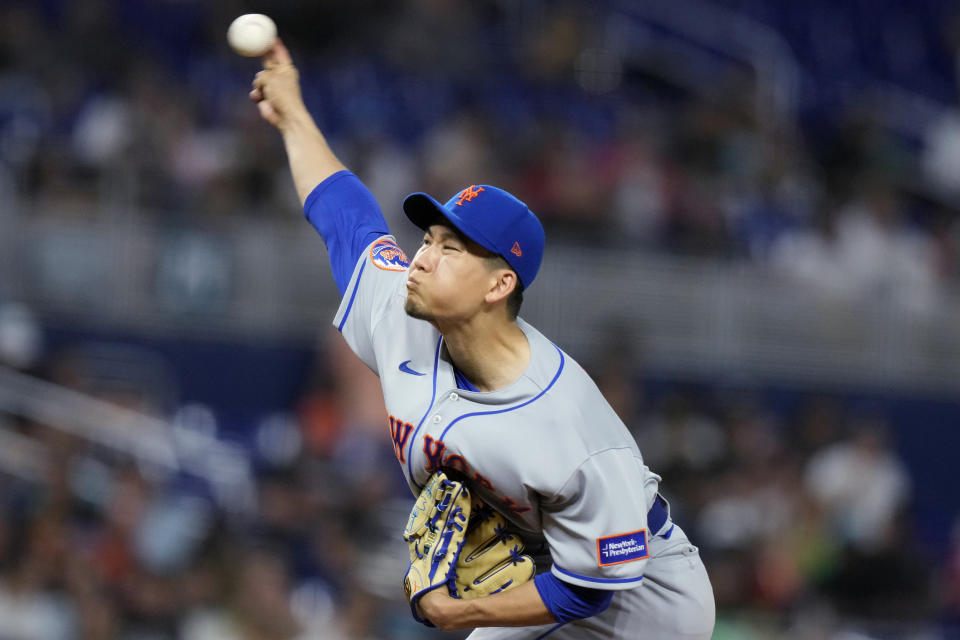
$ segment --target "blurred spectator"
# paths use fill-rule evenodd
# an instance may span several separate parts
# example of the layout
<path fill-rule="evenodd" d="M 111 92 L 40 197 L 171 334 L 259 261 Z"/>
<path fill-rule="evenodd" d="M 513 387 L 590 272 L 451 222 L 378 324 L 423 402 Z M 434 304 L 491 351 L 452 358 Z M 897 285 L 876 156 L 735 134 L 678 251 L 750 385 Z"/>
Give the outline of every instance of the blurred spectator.
<path fill-rule="evenodd" d="M 695 399 L 689 394 L 677 393 L 663 399 L 657 410 L 639 430 L 637 438 L 647 464 L 659 473 L 683 476 L 692 472 L 705 472 L 726 455 L 728 445 L 727 437 L 717 422 L 697 408 Z"/>
<path fill-rule="evenodd" d="M 847 293 L 858 297 L 864 295 L 878 298 L 889 293 L 906 309 L 917 312 L 929 311 L 934 301 L 934 288 L 933 254 L 929 238 L 911 229 L 904 221 L 903 203 L 889 187 L 875 182 L 867 185 L 861 196 L 840 211 L 837 224 L 837 245 L 838 275 L 849 280 Z"/>
<path fill-rule="evenodd" d="M 811 494 L 826 511 L 834 533 L 842 540 L 864 551 L 870 551 L 887 544 L 893 527 L 910 499 L 910 479 L 904 466 L 890 447 L 887 427 L 880 418 L 865 418 L 855 425 L 851 437 L 825 448 L 812 456 L 804 471 L 804 482 Z"/>
<path fill-rule="evenodd" d="M 22 370 L 30 369 L 37 364 L 42 353 L 43 343 L 42 330 L 30 309 L 25 305 L 9 301 L 5 301 L 0 296 L 0 365 Z"/>
<path fill-rule="evenodd" d="M 57 591 L 53 583 L 55 576 L 49 571 L 44 569 L 44 562 L 34 554 L 24 554 L 13 561 L 0 576 L 0 636 L 14 640 L 31 640 L 35 638 L 66 639 L 73 637 L 77 612 L 72 602 Z"/>
<path fill-rule="evenodd" d="M 266 640 L 287 640 L 310 637 L 295 616 L 289 602 L 289 576 L 282 557 L 275 553 L 264 550 L 250 550 L 239 557 L 234 567 L 234 576 L 226 584 L 230 590 L 226 600 L 227 606 L 217 610 L 199 613 L 187 620 L 180 636 L 186 640 L 243 640 L 247 638 L 256 638 Z"/>
<path fill-rule="evenodd" d="M 932 311 L 937 299 L 936 265 L 934 248 L 930 237 L 909 227 L 904 221 L 903 204 L 891 188 L 876 182 L 870 182 L 830 220 L 827 235 L 800 228 L 787 234 L 774 248 L 773 258 L 775 263 L 807 286 L 848 301 L 873 302 L 887 298 L 903 309 L 921 315 Z"/>
<path fill-rule="evenodd" d="M 946 197 L 954 198 L 960 195 L 960 149 L 960 111 L 951 109 L 944 111 L 941 117 L 930 123 L 927 128 L 922 163 L 927 179 Z"/>
<path fill-rule="evenodd" d="M 627 239 L 646 248 L 655 248 L 662 237 L 666 221 L 666 168 L 657 145 L 662 144 L 652 123 L 624 123 L 624 130 L 620 135 L 620 163 L 616 183 L 612 186 L 610 206 L 616 227 L 622 230 Z M 623 118 L 630 121 L 636 117 L 631 114 Z M 636 119 L 644 117 L 637 114 Z"/>
<path fill-rule="evenodd" d="M 492 142 L 490 129 L 478 115 L 465 113 L 438 125 L 427 135 L 421 147 L 422 164 L 425 168 L 423 174 L 424 181 L 419 189 L 438 196 L 442 201 L 464 188 L 465 176 L 474 176 L 468 179 L 476 183 L 503 183 L 495 169 L 494 151 L 491 147 Z"/>

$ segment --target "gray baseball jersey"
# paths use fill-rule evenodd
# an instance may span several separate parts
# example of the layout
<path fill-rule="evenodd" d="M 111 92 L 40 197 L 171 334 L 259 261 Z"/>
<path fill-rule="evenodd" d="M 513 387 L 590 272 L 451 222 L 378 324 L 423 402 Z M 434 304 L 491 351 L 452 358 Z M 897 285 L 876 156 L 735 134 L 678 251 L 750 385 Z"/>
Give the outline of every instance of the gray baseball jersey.
<path fill-rule="evenodd" d="M 508 387 L 492 392 L 473 392 L 458 388 L 442 336 L 430 323 L 409 317 L 405 312 L 407 259 L 391 236 L 383 236 L 369 245 L 357 263 L 334 322 L 352 349 L 381 379 L 394 452 L 415 495 L 435 470 L 449 467 L 465 474 L 480 497 L 503 513 L 527 541 L 545 540 L 554 576 L 574 585 L 619 591 L 606 612 L 559 628 L 482 629 L 471 638 L 535 638 L 549 633 L 551 638 L 635 638 L 639 629 L 645 629 L 644 637 L 656 637 L 658 614 L 663 620 L 664 637 L 677 637 L 676 619 L 686 617 L 689 631 L 708 635 L 713 623 L 713 595 L 695 548 L 670 520 L 659 520 L 657 530 L 651 531 L 646 516 L 655 502 L 660 478 L 646 467 L 635 441 L 581 366 L 524 320 L 517 320 L 530 345 L 530 361 L 522 376 Z M 672 559 L 687 570 L 670 571 L 659 596 L 644 584 Z M 677 610 L 686 598 L 695 604 L 696 614 Z"/>

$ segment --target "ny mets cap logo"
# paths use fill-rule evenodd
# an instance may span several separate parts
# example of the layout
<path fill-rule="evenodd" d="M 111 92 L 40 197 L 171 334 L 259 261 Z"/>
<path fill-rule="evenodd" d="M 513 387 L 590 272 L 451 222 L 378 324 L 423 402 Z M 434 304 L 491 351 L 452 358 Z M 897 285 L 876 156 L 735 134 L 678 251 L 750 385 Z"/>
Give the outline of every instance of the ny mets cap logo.
<path fill-rule="evenodd" d="M 370 258 L 374 265 L 383 270 L 396 271 L 405 271 L 409 265 L 409 261 L 406 255 L 390 237 L 382 237 L 371 246 L 370 253 Z"/>
<path fill-rule="evenodd" d="M 462 206 L 464 201 L 470 202 L 482 192 L 487 190 L 476 185 L 471 185 L 463 190 L 457 195 L 457 199 L 455 203 L 458 206 Z"/>

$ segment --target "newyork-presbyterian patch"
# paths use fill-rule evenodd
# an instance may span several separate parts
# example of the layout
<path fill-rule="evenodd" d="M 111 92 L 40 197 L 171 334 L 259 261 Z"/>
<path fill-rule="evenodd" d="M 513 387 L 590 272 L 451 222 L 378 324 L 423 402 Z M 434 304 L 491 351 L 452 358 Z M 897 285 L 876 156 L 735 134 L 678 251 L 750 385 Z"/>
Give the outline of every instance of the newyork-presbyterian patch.
<path fill-rule="evenodd" d="M 385 237 L 376 241 L 372 246 L 370 252 L 370 258 L 374 265 L 381 269 L 392 271 L 405 271 L 409 265 L 409 260 L 405 254 L 391 238 Z"/>
<path fill-rule="evenodd" d="M 598 566 L 602 567 L 644 559 L 648 557 L 646 530 L 642 529 L 637 531 L 604 537 L 597 539 Z"/>

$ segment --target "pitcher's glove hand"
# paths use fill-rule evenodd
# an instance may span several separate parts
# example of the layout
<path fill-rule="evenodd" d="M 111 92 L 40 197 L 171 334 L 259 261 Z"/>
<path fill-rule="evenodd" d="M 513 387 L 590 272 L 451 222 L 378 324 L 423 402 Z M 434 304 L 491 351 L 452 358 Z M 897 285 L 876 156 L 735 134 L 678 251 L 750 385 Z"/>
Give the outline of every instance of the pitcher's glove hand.
<path fill-rule="evenodd" d="M 426 593 L 438 587 L 446 586 L 451 596 L 456 594 L 454 581 L 457 559 L 463 545 L 471 504 L 469 492 L 462 482 L 448 478 L 441 470 L 433 474 L 422 490 L 411 512 L 403 535 L 408 544 L 410 556 L 410 564 L 404 579 L 404 589 L 415 619 L 428 626 L 434 626 L 420 615 L 417 602 Z"/>
<path fill-rule="evenodd" d="M 520 537 L 506 532 L 507 522 L 503 516 L 479 499 L 473 499 L 464 543 L 456 564 L 455 597 L 467 599 L 477 598 L 513 588 L 530 580 L 535 572 L 535 563 L 531 557 L 523 554 L 524 547 Z"/>

